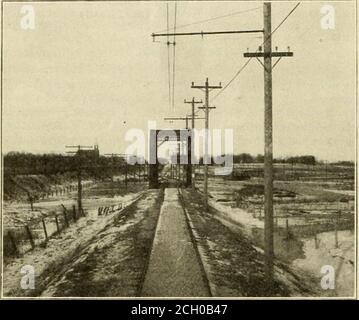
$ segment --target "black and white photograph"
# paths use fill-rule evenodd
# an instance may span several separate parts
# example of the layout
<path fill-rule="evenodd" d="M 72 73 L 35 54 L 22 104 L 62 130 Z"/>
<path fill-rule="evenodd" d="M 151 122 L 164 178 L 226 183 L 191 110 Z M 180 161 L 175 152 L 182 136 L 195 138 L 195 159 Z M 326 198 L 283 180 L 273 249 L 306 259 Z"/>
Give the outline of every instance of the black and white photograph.
<path fill-rule="evenodd" d="M 4 0 L 1 4 L 1 299 L 193 299 L 197 300 L 228 299 L 242 300 L 295 299 L 304 300 L 357 299 L 357 48 L 357 1 L 16 1 Z M 207 305 L 192 312 L 221 315 L 226 313 L 226 303 Z M 150 311 L 139 304 L 131 314 L 144 315 Z M 157 317 L 170 312 L 159 307 Z"/>

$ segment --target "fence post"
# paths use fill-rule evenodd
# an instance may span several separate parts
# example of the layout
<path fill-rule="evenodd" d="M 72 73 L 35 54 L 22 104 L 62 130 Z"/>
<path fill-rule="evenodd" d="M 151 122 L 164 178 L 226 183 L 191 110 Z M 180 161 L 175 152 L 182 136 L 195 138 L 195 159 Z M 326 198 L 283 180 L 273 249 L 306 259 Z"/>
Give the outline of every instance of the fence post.
<path fill-rule="evenodd" d="M 31 209 L 32 212 L 33 210 L 33 197 L 31 196 L 29 196 L 29 200 Z"/>
<path fill-rule="evenodd" d="M 33 237 L 30 229 L 28 225 L 25 226 L 25 227 L 30 243 L 33 250 L 35 247 L 35 245 Z"/>
<path fill-rule="evenodd" d="M 64 208 L 63 212 L 66 226 L 69 227 L 69 223 L 67 215 L 67 210 L 63 205 L 63 210 Z"/>
<path fill-rule="evenodd" d="M 335 224 L 335 248 L 338 248 L 339 247 L 338 238 L 338 233 L 339 221 L 340 215 L 338 212 L 336 217 Z"/>
<path fill-rule="evenodd" d="M 76 211 L 76 207 L 77 206 L 73 205 L 73 218 L 75 222 L 77 220 Z"/>
<path fill-rule="evenodd" d="M 46 227 L 46 224 L 44 218 L 42 218 L 42 223 L 44 231 L 46 242 L 48 239 L 48 235 Z"/>
<path fill-rule="evenodd" d="M 8 233 L 7 233 L 13 248 L 15 255 L 17 256 L 19 253 L 15 239 L 15 238 L 12 233 L 13 232 L 9 230 Z"/>
<path fill-rule="evenodd" d="M 290 238 L 289 235 L 289 221 L 287 217 L 286 222 L 286 239 L 288 240 Z"/>
<path fill-rule="evenodd" d="M 315 245 L 315 249 L 318 249 L 319 248 L 319 244 L 316 232 L 314 236 Z"/>
<path fill-rule="evenodd" d="M 60 228 L 57 214 L 55 214 L 55 220 L 57 231 L 57 233 L 60 233 Z"/>

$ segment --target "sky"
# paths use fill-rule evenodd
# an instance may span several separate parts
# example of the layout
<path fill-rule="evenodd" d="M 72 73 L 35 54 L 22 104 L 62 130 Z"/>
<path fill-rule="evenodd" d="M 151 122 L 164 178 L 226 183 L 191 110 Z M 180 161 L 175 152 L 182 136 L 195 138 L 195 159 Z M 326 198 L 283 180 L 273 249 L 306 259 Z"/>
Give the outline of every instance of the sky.
<path fill-rule="evenodd" d="M 208 76 L 210 84 L 225 86 L 246 61 L 242 53 L 256 50 L 263 40 L 261 34 L 220 35 L 200 37 L 176 37 L 174 109 L 169 103 L 168 82 L 168 50 L 165 37 L 152 42 L 151 32 L 167 31 L 166 2 L 77 2 L 31 3 L 35 13 L 35 29 L 21 29 L 21 8 L 25 3 L 3 3 L 3 152 L 22 151 L 37 153 L 64 153 L 66 145 L 99 145 L 101 153 L 124 153 L 130 142 L 124 141 L 127 130 L 136 128 L 147 131 L 149 121 L 156 121 L 158 128 L 184 128 L 184 122 L 168 123 L 163 117 L 182 116 L 190 112 L 190 105 L 182 103 L 184 99 L 205 99 L 202 90 L 191 89 L 191 83 L 202 84 Z M 308 154 L 315 155 L 319 160 L 355 160 L 355 87 L 355 1 L 325 2 L 302 2 L 273 35 L 272 44 L 285 52 L 288 46 L 295 56 L 281 59 L 273 71 L 273 148 L 275 157 Z M 217 107 L 210 114 L 210 128 L 234 130 L 234 153 L 248 152 L 255 155 L 264 152 L 264 108 L 263 67 L 254 58 L 234 81 L 216 97 L 217 90 L 210 93 L 210 105 Z M 177 32 L 263 29 L 262 3 L 249 1 L 219 2 L 184 2 L 178 1 L 176 18 Z M 272 30 L 280 23 L 297 2 L 272 3 Z M 321 27 L 322 5 L 330 3 L 335 11 L 335 28 L 326 30 Z M 174 26 L 174 1 L 169 6 L 169 24 Z M 197 120 L 196 127 L 203 128 L 203 120 Z"/>

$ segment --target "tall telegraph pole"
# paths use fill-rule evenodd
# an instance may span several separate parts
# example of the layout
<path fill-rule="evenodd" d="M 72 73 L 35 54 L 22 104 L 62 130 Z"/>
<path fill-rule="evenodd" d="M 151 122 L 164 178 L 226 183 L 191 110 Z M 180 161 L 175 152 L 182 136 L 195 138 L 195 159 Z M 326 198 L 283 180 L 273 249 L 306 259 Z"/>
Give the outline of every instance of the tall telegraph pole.
<path fill-rule="evenodd" d="M 265 106 L 264 123 L 264 141 L 265 145 L 264 150 L 264 211 L 265 215 L 264 228 L 265 250 L 265 268 L 266 282 L 268 293 L 270 292 L 273 282 L 274 241 L 273 238 L 274 229 L 273 216 L 273 154 L 272 125 L 272 71 L 282 57 L 289 57 L 293 56 L 293 52 L 284 52 L 272 51 L 272 39 L 271 16 L 271 2 L 265 2 L 263 8 L 263 22 L 264 26 L 263 35 L 263 53 L 261 46 L 257 52 L 250 52 L 244 53 L 244 57 L 251 58 L 255 58 L 262 64 L 264 71 L 264 102 Z M 277 57 L 278 59 L 272 67 L 272 57 Z M 263 62 L 259 58 L 263 58 Z"/>
<path fill-rule="evenodd" d="M 82 156 L 82 152 L 92 150 L 92 146 L 84 146 L 79 145 L 75 146 L 66 146 L 66 148 L 77 148 L 77 151 L 70 151 L 66 153 L 70 153 L 75 154 L 75 155 L 77 162 L 77 170 L 78 190 L 77 202 L 78 204 L 78 214 L 81 215 L 82 213 L 82 172 L 81 174 L 82 168 L 82 161 L 83 157 Z"/>
<path fill-rule="evenodd" d="M 271 55 L 272 51 L 271 32 L 271 3 L 269 2 L 264 3 L 263 11 L 264 25 L 264 91 L 265 113 L 264 117 L 265 137 L 264 172 L 264 197 L 265 201 L 264 205 L 265 217 L 265 247 L 267 263 L 265 264 L 266 268 L 267 283 L 270 288 L 272 284 L 273 274 L 274 245 L 273 240 L 273 156 L 272 133 L 272 59 Z"/>
<path fill-rule="evenodd" d="M 203 36 L 221 35 L 240 34 L 263 33 L 263 29 L 253 29 L 249 30 L 234 30 L 214 31 L 210 31 L 204 32 L 206 31 L 194 32 L 177 32 L 175 31 L 171 33 L 151 33 L 154 41 L 156 37 L 160 37 L 179 36 L 201 36 L 203 39 Z M 209 89 L 221 89 L 221 86 L 209 86 L 207 78 L 205 86 L 195 86 L 192 82 L 192 88 L 205 89 L 206 91 L 206 104 L 204 108 L 206 115 L 206 143 L 205 148 L 207 151 L 205 155 L 208 156 L 208 129 L 209 109 L 210 109 L 208 101 L 209 99 Z M 208 174 L 208 167 L 205 163 L 205 179 L 204 183 L 205 203 L 205 207 L 208 211 L 208 187 L 207 189 L 208 181 L 207 182 Z"/>
<path fill-rule="evenodd" d="M 205 210 L 208 211 L 208 162 L 212 160 L 208 158 L 208 140 L 209 130 L 208 132 L 209 126 L 209 111 L 210 109 L 214 109 L 216 107 L 209 107 L 209 94 L 210 90 L 218 89 L 222 88 L 221 84 L 217 85 L 218 86 L 210 85 L 207 77 L 206 80 L 205 85 L 194 85 L 193 81 L 192 84 L 191 88 L 205 90 L 205 106 L 203 107 L 199 107 L 200 109 L 204 109 L 205 111 L 205 151 L 203 156 L 204 170 L 204 184 Z"/>
<path fill-rule="evenodd" d="M 189 158 L 190 164 L 190 168 L 189 173 L 191 176 L 191 182 L 192 188 L 194 191 L 195 187 L 195 171 L 194 164 L 192 164 L 192 156 L 193 158 L 195 157 L 194 152 L 194 137 L 195 131 L 194 133 L 195 123 L 195 105 L 198 104 L 203 104 L 202 100 L 198 101 L 196 101 L 194 97 L 190 101 L 184 100 L 185 105 L 186 104 L 191 104 L 192 123 L 191 124 L 191 138 L 190 136 L 191 142 L 191 151 L 190 149 L 188 153 L 192 155 Z"/>

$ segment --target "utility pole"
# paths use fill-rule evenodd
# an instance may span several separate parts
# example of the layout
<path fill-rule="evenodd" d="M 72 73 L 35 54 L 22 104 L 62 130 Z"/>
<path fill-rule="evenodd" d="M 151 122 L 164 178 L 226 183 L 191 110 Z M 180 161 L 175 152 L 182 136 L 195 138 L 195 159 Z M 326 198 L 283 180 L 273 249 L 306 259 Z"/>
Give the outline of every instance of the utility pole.
<path fill-rule="evenodd" d="M 264 39 L 264 52 L 261 52 L 262 48 L 259 48 L 259 52 L 245 53 L 243 57 L 256 58 L 264 68 L 265 116 L 265 145 L 264 168 L 265 225 L 265 237 L 266 277 L 269 289 L 272 287 L 273 275 L 273 262 L 274 256 L 273 233 L 273 163 L 272 130 L 272 71 L 282 57 L 291 57 L 293 54 L 288 46 L 288 52 L 278 52 L 276 47 L 276 52 L 272 52 L 272 46 L 271 39 L 272 35 L 271 24 L 271 2 L 264 2 L 263 13 L 264 29 L 219 31 L 205 32 L 160 33 L 152 33 L 153 40 L 157 37 L 174 35 L 179 36 L 190 36 L 219 35 L 249 33 L 263 33 Z M 272 65 L 272 57 L 278 57 L 277 61 Z M 206 201 L 208 201 L 206 187 L 207 182 L 205 178 L 205 185 Z M 207 109 L 206 116 L 206 122 L 208 125 L 208 120 Z M 258 59 L 261 57 L 264 58 L 264 62 Z M 207 171 L 205 166 L 205 176 Z M 299 5 L 298 4 L 291 12 Z"/>
<path fill-rule="evenodd" d="M 288 57 L 293 56 L 293 52 L 278 52 L 276 46 L 276 52 L 272 52 L 271 8 L 271 2 L 265 2 L 263 8 L 263 15 L 264 31 L 263 35 L 264 39 L 263 44 L 263 53 L 261 46 L 257 52 L 250 52 L 244 53 L 244 57 L 252 58 L 256 58 L 259 63 L 263 66 L 264 72 L 264 101 L 265 105 L 264 124 L 264 140 L 265 144 L 264 151 L 264 212 L 265 216 L 264 227 L 265 251 L 265 271 L 267 290 L 268 294 L 269 294 L 273 284 L 274 241 L 273 238 L 274 229 L 273 216 L 273 151 L 272 128 L 272 71 L 282 57 Z M 277 60 L 272 67 L 272 57 L 278 57 Z M 264 61 L 263 62 L 258 58 L 262 57 Z"/>
<path fill-rule="evenodd" d="M 208 211 L 208 163 L 211 159 L 210 158 L 208 162 L 208 139 L 209 131 L 208 133 L 209 125 L 209 110 L 211 109 L 215 109 L 215 107 L 209 107 L 209 92 L 215 89 L 220 89 L 222 88 L 221 83 L 218 85 L 209 85 L 209 82 L 207 77 L 204 85 L 195 85 L 193 81 L 192 84 L 191 88 L 196 89 L 200 89 L 205 91 L 205 106 L 198 108 L 206 110 L 205 111 L 205 151 L 203 156 L 204 170 L 204 184 L 205 210 Z"/>
<path fill-rule="evenodd" d="M 87 151 L 91 151 L 94 150 L 92 146 L 84 146 L 79 145 L 75 146 L 66 146 L 66 148 L 77 148 L 77 151 L 70 151 L 66 153 L 75 154 L 75 157 L 77 157 L 77 170 L 78 190 L 77 202 L 78 204 L 78 211 L 79 215 L 81 215 L 83 210 L 82 209 L 82 158 L 82 153 Z"/>
<path fill-rule="evenodd" d="M 190 135 L 191 143 L 191 149 L 188 150 L 188 155 L 190 163 L 188 174 L 191 175 L 191 181 L 192 189 L 194 192 L 195 188 L 195 174 L 193 169 L 194 169 L 192 162 L 192 157 L 194 157 L 194 137 L 195 131 L 194 133 L 195 123 L 195 105 L 198 104 L 203 104 L 202 100 L 198 101 L 195 100 L 194 96 L 191 101 L 184 100 L 185 105 L 186 104 L 191 104 L 191 113 L 192 117 L 191 130 L 191 137 Z"/>
<path fill-rule="evenodd" d="M 183 36 L 201 36 L 203 39 L 203 36 L 219 35 L 240 34 L 263 33 L 263 29 L 252 29 L 250 30 L 233 30 L 215 31 L 203 32 L 205 31 L 195 32 L 176 32 L 175 30 L 171 33 L 152 33 L 152 37 L 154 42 L 156 37 Z M 206 82 L 207 84 L 207 90 L 205 86 L 195 86 L 192 82 L 192 88 L 206 89 L 206 108 L 205 106 L 206 112 L 206 137 L 208 138 L 208 113 L 210 108 L 208 102 L 209 96 L 208 98 L 209 89 L 219 89 L 223 87 L 219 86 L 208 86 L 208 78 Z M 205 168 L 205 181 L 204 185 L 205 197 L 205 205 L 206 211 L 208 208 L 208 192 L 207 188 L 208 168 L 206 163 Z M 208 154 L 208 139 L 205 148 Z"/>
<path fill-rule="evenodd" d="M 271 34 L 271 3 L 264 3 L 263 11 L 264 25 L 264 89 L 265 111 L 264 119 L 265 125 L 265 143 L 264 166 L 264 193 L 265 201 L 264 205 L 265 217 L 265 239 L 266 257 L 267 261 L 266 266 L 267 285 L 269 290 L 271 288 L 273 280 L 273 261 L 274 257 L 273 218 L 273 157 L 272 134 L 272 62 L 271 55 L 272 51 Z"/>
<path fill-rule="evenodd" d="M 193 130 L 195 126 L 195 105 L 197 104 L 201 104 L 203 103 L 202 100 L 198 101 L 197 102 L 193 96 L 192 100 L 189 101 L 185 100 L 184 101 L 185 104 L 191 104 L 192 110 L 192 118 L 191 129 Z"/>

